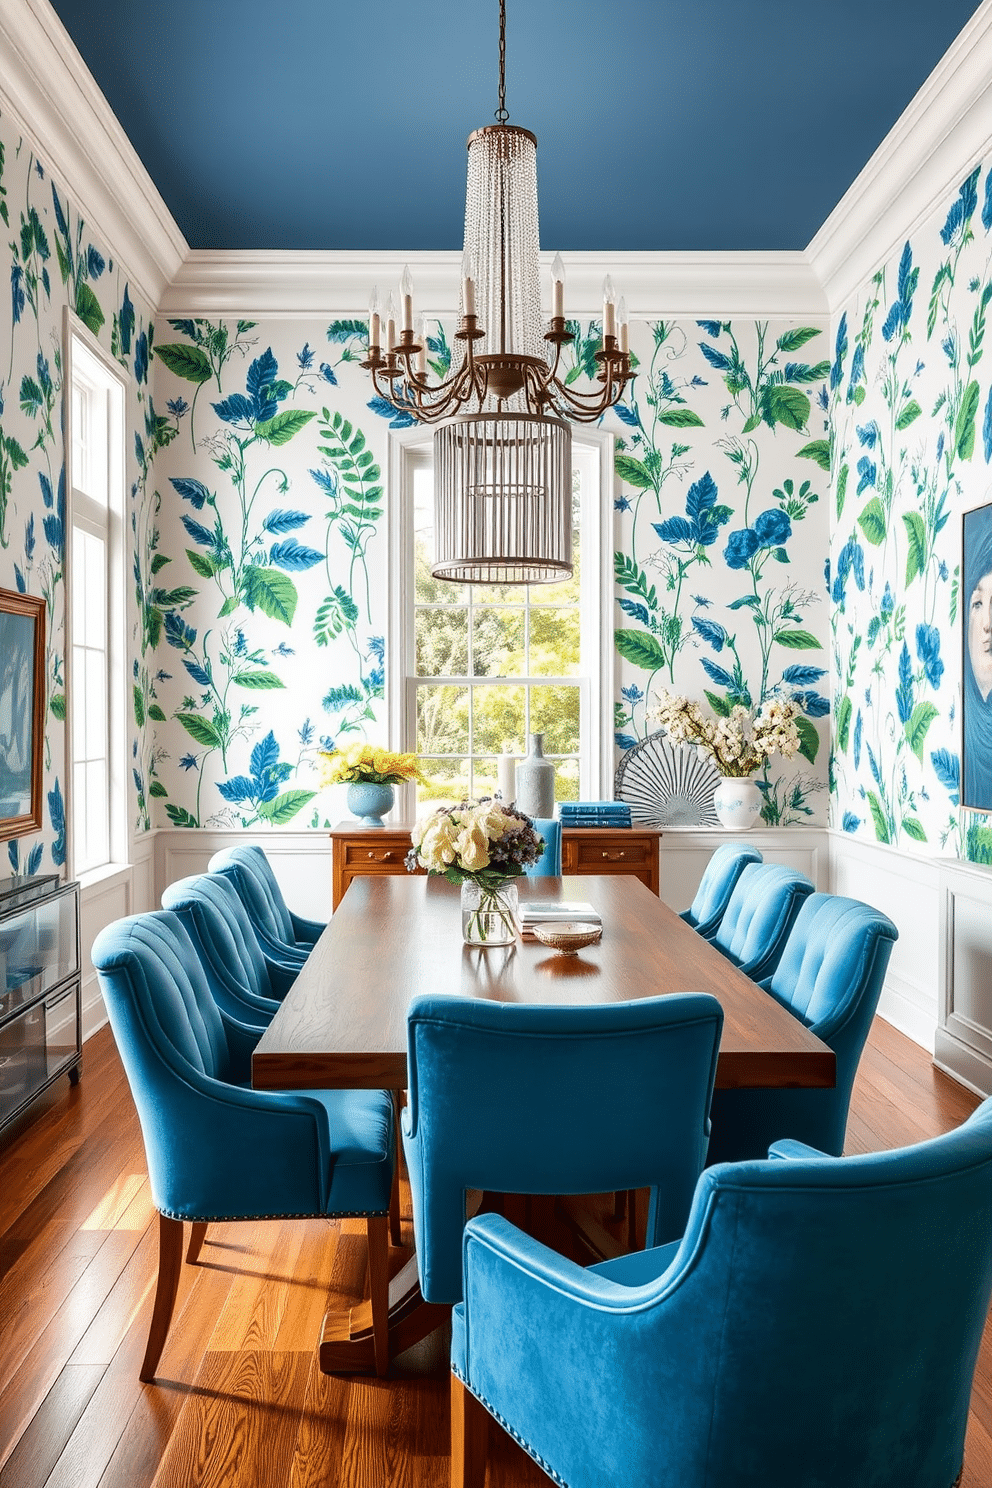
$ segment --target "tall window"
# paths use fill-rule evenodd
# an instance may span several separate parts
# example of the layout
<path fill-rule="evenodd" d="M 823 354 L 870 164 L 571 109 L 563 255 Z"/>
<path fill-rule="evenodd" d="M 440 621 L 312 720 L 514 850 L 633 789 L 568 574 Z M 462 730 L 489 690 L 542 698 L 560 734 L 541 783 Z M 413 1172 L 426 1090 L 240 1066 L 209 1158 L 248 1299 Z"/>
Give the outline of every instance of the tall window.
<path fill-rule="evenodd" d="M 124 389 L 119 375 L 74 328 L 69 335 L 68 374 L 71 483 L 68 568 L 70 642 L 69 711 L 70 727 L 73 871 L 77 875 L 125 861 L 125 851 L 124 628 L 122 549 Z"/>
<path fill-rule="evenodd" d="M 573 577 L 564 583 L 526 586 L 454 585 L 431 578 L 433 498 L 430 446 L 412 446 L 404 451 L 403 507 L 404 613 L 396 627 L 404 663 L 400 731 L 405 748 L 416 748 L 430 783 L 417 791 L 420 801 L 449 802 L 493 793 L 497 787 L 497 758 L 505 750 L 519 756 L 527 752 L 530 733 L 544 734 L 544 752 L 555 764 L 558 801 L 602 794 L 602 761 L 608 757 L 608 728 L 602 728 L 604 666 L 602 557 L 611 553 L 608 522 L 603 522 L 603 470 L 610 448 L 602 439 L 573 437 Z"/>

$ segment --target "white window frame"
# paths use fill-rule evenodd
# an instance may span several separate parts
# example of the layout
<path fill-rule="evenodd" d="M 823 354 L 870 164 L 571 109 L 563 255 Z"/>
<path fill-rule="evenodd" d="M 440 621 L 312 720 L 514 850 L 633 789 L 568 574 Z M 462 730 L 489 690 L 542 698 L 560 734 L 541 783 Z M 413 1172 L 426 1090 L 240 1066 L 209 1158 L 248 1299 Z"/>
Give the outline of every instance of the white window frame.
<path fill-rule="evenodd" d="M 614 490 L 613 434 L 598 428 L 572 426 L 573 456 L 578 449 L 593 480 L 583 483 L 580 529 L 582 543 L 580 617 L 582 656 L 592 658 L 592 667 L 582 684 L 583 696 L 579 791 L 581 799 L 612 798 L 614 739 L 614 670 L 613 619 Z M 414 568 L 413 470 L 432 459 L 432 431 L 418 427 L 389 434 L 389 607 L 386 642 L 386 694 L 390 747 L 404 751 L 416 748 L 416 691 L 412 588 Z M 397 802 L 392 815 L 396 820 L 412 820 L 416 814 L 415 786 L 397 787 Z M 531 680 L 542 684 L 550 680 L 542 677 Z"/>
<path fill-rule="evenodd" d="M 87 884 L 128 866 L 127 654 L 124 521 L 125 493 L 126 382 L 122 369 L 108 356 L 76 316 L 66 311 L 64 341 L 64 404 L 67 502 L 65 544 L 66 720 L 66 812 L 67 858 L 72 876 Z M 75 820 L 76 803 L 74 713 L 83 680 L 76 675 L 74 647 L 74 558 L 76 530 L 89 533 L 106 544 L 106 657 L 108 854 L 107 861 L 77 866 Z M 96 398 L 89 435 L 99 443 L 100 485 L 106 489 L 106 503 L 76 486 L 75 448 L 80 431 L 74 427 L 73 390 L 78 383 Z"/>

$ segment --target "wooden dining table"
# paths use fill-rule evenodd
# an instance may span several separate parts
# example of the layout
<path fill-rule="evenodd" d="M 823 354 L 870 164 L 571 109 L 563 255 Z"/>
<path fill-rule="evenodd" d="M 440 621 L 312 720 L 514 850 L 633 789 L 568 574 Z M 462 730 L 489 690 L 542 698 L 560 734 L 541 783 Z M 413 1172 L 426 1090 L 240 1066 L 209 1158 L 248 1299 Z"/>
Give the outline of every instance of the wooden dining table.
<path fill-rule="evenodd" d="M 687 991 L 712 993 L 724 1008 L 724 1025 L 716 1076 L 717 1087 L 832 1087 L 835 1081 L 834 1053 L 771 996 L 758 987 L 635 878 L 592 876 L 519 880 L 521 900 L 591 904 L 602 920 L 602 939 L 573 956 L 563 956 L 538 941 L 519 938 L 510 946 L 477 948 L 462 943 L 458 887 L 438 877 L 356 877 L 254 1051 L 252 1084 L 259 1089 L 382 1088 L 400 1092 L 407 1087 L 406 1020 L 410 1000 L 419 994 L 468 996 L 532 1005 L 591 1005 Z M 320 1347 L 321 1368 L 330 1373 L 374 1371 L 370 1310 L 367 1302 L 343 1315 L 328 1314 Z M 395 1357 L 434 1330 L 447 1312 L 420 1298 L 415 1256 L 394 1277 L 390 1287 L 390 1356 Z"/>

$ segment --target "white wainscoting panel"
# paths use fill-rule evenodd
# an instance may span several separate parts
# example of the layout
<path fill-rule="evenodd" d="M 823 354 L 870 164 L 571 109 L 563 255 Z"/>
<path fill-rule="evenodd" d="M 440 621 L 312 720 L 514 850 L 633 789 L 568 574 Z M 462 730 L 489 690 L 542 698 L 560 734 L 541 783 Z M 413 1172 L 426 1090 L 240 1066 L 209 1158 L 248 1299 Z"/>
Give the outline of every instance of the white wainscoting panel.
<path fill-rule="evenodd" d="M 830 832 L 830 891 L 862 900 L 889 916 L 900 933 L 893 949 L 878 1010 L 882 1017 L 932 1053 L 938 1018 L 940 977 L 939 934 L 940 906 L 940 878 L 945 860 L 922 858 L 834 830 Z"/>
<path fill-rule="evenodd" d="M 706 866 L 715 849 L 730 840 L 739 840 L 757 847 L 766 862 L 785 864 L 805 873 L 820 891 L 828 888 L 828 858 L 825 831 L 819 828 L 765 828 L 739 833 L 729 833 L 721 828 L 665 828 L 660 841 L 660 896 L 665 903 L 680 912 L 691 904 Z"/>
<path fill-rule="evenodd" d="M 155 903 L 159 905 L 163 889 L 180 878 L 205 872 L 212 854 L 226 847 L 256 845 L 263 848 L 290 908 L 299 915 L 321 921 L 330 919 L 332 897 L 332 849 L 329 835 L 317 832 L 277 832 L 223 831 L 191 829 L 159 829 L 155 834 Z"/>
<path fill-rule="evenodd" d="M 983 1096 L 992 1093 L 992 871 L 987 867 L 954 861 L 941 864 L 939 952 L 941 966 L 939 1020 L 935 1043 L 935 1062 L 939 1067 Z"/>

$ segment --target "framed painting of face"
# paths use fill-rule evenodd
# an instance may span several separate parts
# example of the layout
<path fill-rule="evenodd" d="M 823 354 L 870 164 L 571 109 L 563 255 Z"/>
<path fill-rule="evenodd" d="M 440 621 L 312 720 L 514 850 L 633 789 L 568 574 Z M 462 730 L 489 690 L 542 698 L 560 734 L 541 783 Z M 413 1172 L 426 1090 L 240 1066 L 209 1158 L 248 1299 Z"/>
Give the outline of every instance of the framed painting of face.
<path fill-rule="evenodd" d="M 0 589 L 0 841 L 39 831 L 42 825 L 42 773 L 44 741 L 45 687 L 45 600 Z"/>
<path fill-rule="evenodd" d="M 976 810 L 992 812 L 992 503 L 964 513 L 962 547 L 962 698 L 961 805 Z"/>

